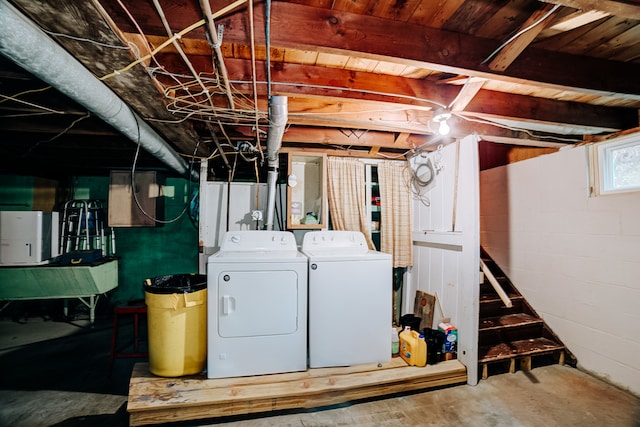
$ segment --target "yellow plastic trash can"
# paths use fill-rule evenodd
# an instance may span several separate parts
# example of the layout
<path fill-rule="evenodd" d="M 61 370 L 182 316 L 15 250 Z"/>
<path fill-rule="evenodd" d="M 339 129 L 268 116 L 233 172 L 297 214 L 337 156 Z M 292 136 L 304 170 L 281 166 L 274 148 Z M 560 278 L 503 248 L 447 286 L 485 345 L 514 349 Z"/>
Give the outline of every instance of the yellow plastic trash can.
<path fill-rule="evenodd" d="M 175 377 L 200 373 L 204 370 L 206 360 L 207 292 L 206 275 L 186 274 L 160 276 L 145 280 L 144 285 L 148 327 L 149 365 L 150 372 L 155 375 L 165 377 Z"/>

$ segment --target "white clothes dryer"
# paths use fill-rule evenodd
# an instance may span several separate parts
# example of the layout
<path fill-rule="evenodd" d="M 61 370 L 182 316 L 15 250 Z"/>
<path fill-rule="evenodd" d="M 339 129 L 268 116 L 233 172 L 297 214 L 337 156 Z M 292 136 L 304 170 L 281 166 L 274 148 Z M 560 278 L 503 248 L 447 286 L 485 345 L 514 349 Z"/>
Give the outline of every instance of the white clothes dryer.
<path fill-rule="evenodd" d="M 364 236 L 361 232 L 343 231 L 319 231 L 306 233 L 303 238 L 302 251 L 309 259 L 309 367 L 314 368 L 385 362 L 391 360 L 391 343 L 389 332 L 392 322 L 392 268 L 391 255 L 368 249 Z"/>
<path fill-rule="evenodd" d="M 207 378 L 220 378 L 300 371 L 307 370 L 307 258 L 297 250 L 295 238 L 291 232 L 281 231 L 229 231 L 224 236 L 219 252 L 208 257 L 208 313 Z"/>

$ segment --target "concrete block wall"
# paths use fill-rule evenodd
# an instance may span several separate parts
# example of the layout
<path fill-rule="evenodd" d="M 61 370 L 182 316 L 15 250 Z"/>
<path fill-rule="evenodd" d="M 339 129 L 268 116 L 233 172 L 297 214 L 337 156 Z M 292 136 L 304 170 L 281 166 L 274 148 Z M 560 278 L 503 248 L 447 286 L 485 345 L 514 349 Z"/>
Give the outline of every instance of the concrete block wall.
<path fill-rule="evenodd" d="M 589 197 L 587 146 L 564 149 L 556 153 L 480 172 L 480 216 L 481 243 L 505 271 L 533 307 L 576 356 L 580 367 L 640 396 L 640 192 L 594 197 Z"/>

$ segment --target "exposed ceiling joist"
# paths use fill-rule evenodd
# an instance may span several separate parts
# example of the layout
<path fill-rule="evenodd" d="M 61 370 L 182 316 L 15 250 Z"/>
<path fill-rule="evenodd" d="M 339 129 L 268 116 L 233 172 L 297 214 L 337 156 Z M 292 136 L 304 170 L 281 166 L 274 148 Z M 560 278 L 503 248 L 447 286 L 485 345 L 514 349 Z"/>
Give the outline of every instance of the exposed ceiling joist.
<path fill-rule="evenodd" d="M 640 20 L 640 5 L 622 1 L 610 0 L 539 0 L 545 2 L 570 7 L 584 11 L 601 11 L 631 19 Z"/>
<path fill-rule="evenodd" d="M 369 16 L 341 13 L 294 4 L 277 2 L 273 4 L 273 13 L 279 16 L 287 16 L 286 21 L 272 22 L 272 44 L 273 48 L 315 49 L 319 51 L 338 53 L 435 69 L 439 71 L 523 83 L 534 81 L 539 85 L 565 90 L 579 90 L 588 93 L 606 95 L 614 93 L 640 101 L 640 80 L 635 77 L 640 74 L 640 64 L 630 63 L 613 64 L 609 61 L 555 52 L 544 51 L 531 47 L 521 54 L 516 61 L 502 73 L 495 73 L 482 63 L 498 46 L 491 40 L 413 25 Z M 225 37 L 228 42 L 247 43 L 247 23 L 245 14 L 236 13 L 219 21 L 225 25 Z M 255 20 L 263 22 L 263 11 L 258 6 Z M 258 43 L 265 43 L 259 32 L 255 34 Z M 413 37 L 405 36 L 413 33 Z"/>
<path fill-rule="evenodd" d="M 510 40 L 493 58 L 489 63 L 489 69 L 501 72 L 507 69 L 516 59 L 531 43 L 550 21 L 558 6 L 547 5 L 542 6 L 532 14 L 524 23 L 516 34 Z"/>
<path fill-rule="evenodd" d="M 497 2 L 474 0 L 383 2 L 374 0 L 322 2 L 303 0 L 273 2 L 268 74 L 264 3 L 247 4 L 245 0 L 173 2 L 166 0 L 94 0 L 80 4 L 73 0 L 11 0 L 99 78 L 189 159 L 197 147 L 197 156 L 206 157 L 214 151 L 216 139 L 233 151 L 240 140 L 261 148 L 262 133 L 267 131 L 267 80 L 272 94 L 289 97 L 289 121 L 283 140 L 284 149 L 325 150 L 334 154 L 378 158 L 401 158 L 406 151 L 432 148 L 473 132 L 486 140 L 532 146 L 553 146 L 587 140 L 590 135 L 621 132 L 638 127 L 640 100 L 640 20 L 636 20 L 639 5 L 618 1 L 554 1 L 520 0 Z M 27 148 L 31 160 L 41 153 L 55 153 L 56 146 L 68 151 L 85 137 L 89 151 L 110 147 L 105 159 L 123 154 L 123 146 L 117 135 L 96 126 L 94 135 L 86 131 L 93 118 L 68 125 L 86 113 L 72 104 L 60 101 L 55 91 L 20 94 L 38 87 L 38 80 L 0 63 L 0 95 L 17 98 L 0 99 L 0 126 L 12 139 L 22 128 L 31 130 L 4 148 L 14 153 Z M 447 107 L 453 111 L 450 136 L 439 137 L 432 121 L 435 109 Z M 217 23 L 225 27 L 221 45 L 216 47 Z M 231 108 L 224 82 L 228 81 L 234 108 Z M 2 85 L 9 83 L 16 90 L 4 91 Z M 541 24 L 533 25 L 553 11 Z M 216 20 L 204 21 L 203 14 Z M 41 143 L 55 137 L 54 143 Z"/>

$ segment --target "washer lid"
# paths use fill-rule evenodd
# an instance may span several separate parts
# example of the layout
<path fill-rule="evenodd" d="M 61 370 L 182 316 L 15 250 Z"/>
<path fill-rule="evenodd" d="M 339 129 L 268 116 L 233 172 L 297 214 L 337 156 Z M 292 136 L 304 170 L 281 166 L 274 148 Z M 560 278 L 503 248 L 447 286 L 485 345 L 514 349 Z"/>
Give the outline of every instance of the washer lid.
<path fill-rule="evenodd" d="M 320 250 L 327 250 L 332 251 L 341 250 L 345 250 L 350 254 L 354 254 L 359 253 L 363 254 L 369 251 L 364 234 L 358 231 L 347 231 L 329 230 L 327 231 L 318 231 L 306 233 L 303 238 L 302 249 L 304 252 Z"/>
<path fill-rule="evenodd" d="M 309 258 L 309 261 L 341 261 L 345 262 L 358 261 L 391 260 L 391 255 L 383 252 L 368 250 L 364 251 L 355 251 L 351 248 L 334 248 L 330 249 L 326 248 L 314 248 L 302 252 Z"/>
<path fill-rule="evenodd" d="M 212 255 L 208 258 L 208 262 L 225 262 L 232 263 L 261 262 L 286 262 L 290 263 L 295 262 L 306 262 L 307 257 L 296 250 L 276 251 L 272 250 L 268 251 L 261 250 L 247 251 L 224 251 L 220 250 L 220 251 Z"/>
<path fill-rule="evenodd" d="M 294 234 L 286 231 L 254 230 L 244 230 L 242 231 L 230 231 L 225 234 L 222 241 L 220 251 L 224 252 L 229 251 L 233 251 L 240 252 L 245 251 L 258 252 L 281 251 L 296 251 L 297 247 Z"/>

